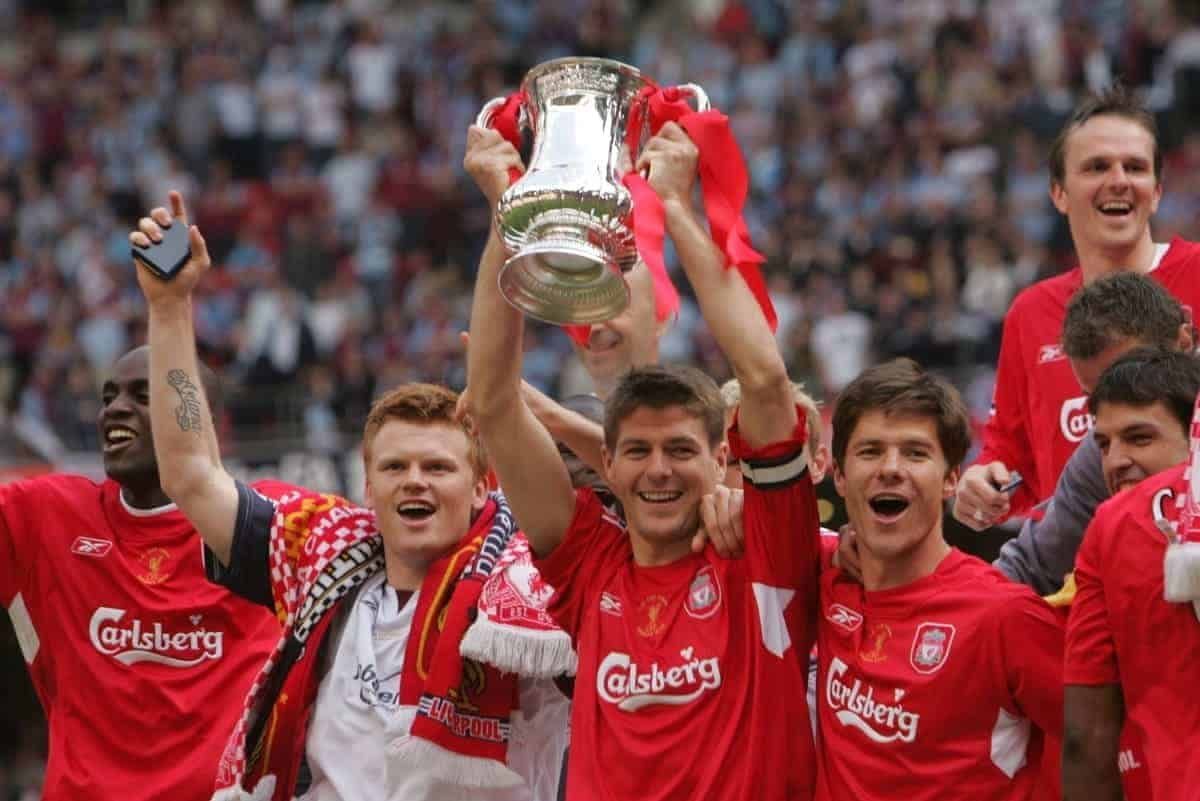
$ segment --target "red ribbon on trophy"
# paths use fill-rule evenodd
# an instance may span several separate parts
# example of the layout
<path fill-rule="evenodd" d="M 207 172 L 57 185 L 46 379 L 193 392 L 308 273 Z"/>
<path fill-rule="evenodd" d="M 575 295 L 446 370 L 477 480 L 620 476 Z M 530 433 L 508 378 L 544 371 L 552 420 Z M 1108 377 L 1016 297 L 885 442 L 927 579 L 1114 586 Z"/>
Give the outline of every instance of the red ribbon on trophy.
<path fill-rule="evenodd" d="M 749 178 L 743 157 L 731 130 L 728 117 L 717 110 L 694 111 L 686 101 L 686 91 L 676 87 L 646 87 L 641 90 L 641 102 L 635 103 L 627 129 L 631 156 L 639 151 L 643 129 L 655 135 L 666 122 L 673 121 L 686 131 L 699 151 L 699 172 L 705 212 L 713 240 L 726 256 L 727 266 L 737 268 L 757 301 L 773 331 L 777 325 L 777 317 L 759 268 L 764 259 L 752 246 L 742 211 L 748 194 Z M 665 214 L 661 201 L 646 179 L 633 170 L 622 178 L 633 199 L 632 227 L 639 255 L 651 273 L 654 287 L 656 318 L 662 322 L 678 311 L 679 297 L 666 269 L 663 253 L 665 238 Z M 521 145 L 519 114 L 525 96 L 517 93 L 507 97 L 492 116 L 491 126 L 517 148 Z M 587 342 L 590 331 L 588 324 L 563 326 L 571 338 L 581 345 Z M 515 181 L 520 175 L 514 171 L 509 180 Z"/>

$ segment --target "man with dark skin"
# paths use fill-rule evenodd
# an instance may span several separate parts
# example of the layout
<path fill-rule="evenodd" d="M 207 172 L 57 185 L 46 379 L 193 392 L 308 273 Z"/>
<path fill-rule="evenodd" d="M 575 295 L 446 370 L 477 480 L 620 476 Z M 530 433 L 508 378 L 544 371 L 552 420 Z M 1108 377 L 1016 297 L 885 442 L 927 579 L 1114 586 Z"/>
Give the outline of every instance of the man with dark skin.
<path fill-rule="evenodd" d="M 7 609 L 48 722 L 50 746 L 43 796 L 48 801 L 88 798 L 104 801 L 210 798 L 224 738 L 239 712 L 240 701 L 277 638 L 277 623 L 269 613 L 206 581 L 198 535 L 162 490 L 152 441 L 148 404 L 148 351 L 143 346 L 120 357 L 104 384 L 98 422 L 106 480 L 100 484 L 80 476 L 50 474 L 0 487 L 0 601 Z M 203 379 L 211 394 L 219 392 L 214 374 L 206 370 Z"/>

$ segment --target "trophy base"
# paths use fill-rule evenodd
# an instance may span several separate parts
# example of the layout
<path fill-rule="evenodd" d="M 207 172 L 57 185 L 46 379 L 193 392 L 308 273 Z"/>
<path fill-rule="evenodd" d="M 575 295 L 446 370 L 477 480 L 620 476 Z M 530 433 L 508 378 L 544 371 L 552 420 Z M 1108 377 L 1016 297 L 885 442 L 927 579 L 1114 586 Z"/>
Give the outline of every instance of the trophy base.
<path fill-rule="evenodd" d="M 508 302 L 528 316 L 556 325 L 591 324 L 607 321 L 620 314 L 629 304 L 630 292 L 619 267 L 605 250 L 590 240 L 597 234 L 589 224 L 565 224 L 561 221 L 535 229 L 533 225 L 524 245 L 506 262 L 499 275 L 499 289 Z"/>

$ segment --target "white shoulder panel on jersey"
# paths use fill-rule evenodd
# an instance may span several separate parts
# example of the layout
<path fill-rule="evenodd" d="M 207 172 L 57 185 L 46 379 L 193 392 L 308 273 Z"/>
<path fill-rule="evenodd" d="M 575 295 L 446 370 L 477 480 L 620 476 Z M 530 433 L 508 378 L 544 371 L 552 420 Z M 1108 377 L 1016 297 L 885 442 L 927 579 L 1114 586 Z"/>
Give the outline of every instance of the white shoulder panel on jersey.
<path fill-rule="evenodd" d="M 780 588 L 756 582 L 752 585 L 759 617 L 761 634 L 766 650 L 781 658 L 791 645 L 790 636 L 784 618 L 784 611 L 796 593 L 794 589 Z"/>
<path fill-rule="evenodd" d="M 27 664 L 32 664 L 40 647 L 40 640 L 21 594 L 17 593 L 8 610 L 15 631 L 18 644 Z"/>
<path fill-rule="evenodd" d="M 1011 779 L 1027 763 L 1027 750 L 1031 733 L 1031 723 L 1027 718 L 1014 716 L 1001 707 L 991 737 L 991 758 L 994 764 Z"/>

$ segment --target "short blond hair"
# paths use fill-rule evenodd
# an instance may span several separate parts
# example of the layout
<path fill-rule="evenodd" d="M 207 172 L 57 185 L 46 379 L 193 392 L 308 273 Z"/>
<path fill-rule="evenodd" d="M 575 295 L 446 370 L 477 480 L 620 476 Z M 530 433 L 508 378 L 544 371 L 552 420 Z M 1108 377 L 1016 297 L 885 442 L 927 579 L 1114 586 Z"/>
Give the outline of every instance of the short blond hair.
<path fill-rule="evenodd" d="M 376 400 L 369 411 L 364 427 L 362 446 L 365 460 L 370 461 L 371 446 L 377 434 L 388 421 L 397 420 L 425 426 L 442 425 L 462 431 L 467 438 L 469 464 L 477 478 L 485 477 L 489 469 L 487 457 L 478 433 L 463 420 L 456 418 L 458 394 L 445 387 L 424 383 L 408 383 L 394 388 Z"/>
<path fill-rule="evenodd" d="M 804 410 L 808 432 L 808 437 L 811 442 L 820 442 L 822 434 L 822 418 L 819 403 L 806 392 L 803 383 L 793 382 L 792 385 L 794 401 Z M 741 396 L 740 384 L 737 379 L 733 378 L 724 383 L 720 388 L 721 395 L 726 405 L 726 411 L 732 411 L 740 404 Z"/>

